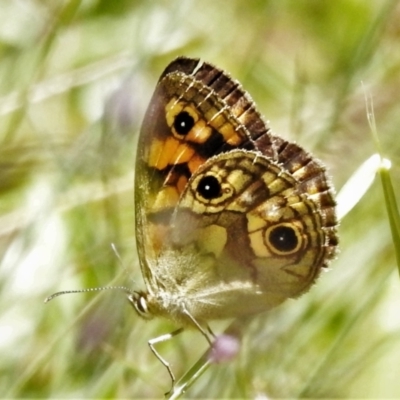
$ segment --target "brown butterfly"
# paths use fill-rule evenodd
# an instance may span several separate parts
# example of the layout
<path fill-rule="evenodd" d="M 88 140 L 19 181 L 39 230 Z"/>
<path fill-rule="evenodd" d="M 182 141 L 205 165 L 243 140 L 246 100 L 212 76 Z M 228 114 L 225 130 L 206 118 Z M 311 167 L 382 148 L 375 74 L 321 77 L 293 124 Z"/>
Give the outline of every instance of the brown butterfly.
<path fill-rule="evenodd" d="M 289 298 L 297 297 L 309 289 L 321 271 L 335 255 L 338 241 L 333 189 L 322 164 L 299 146 L 272 134 L 268 125 L 256 109 L 253 101 L 240 84 L 219 68 L 200 60 L 180 57 L 168 65 L 160 78 L 143 122 L 137 152 L 135 190 L 137 248 L 147 291 L 133 294 L 130 298 L 138 313 L 146 318 L 162 316 L 174 321 L 181 327 L 196 327 L 212 342 L 206 329 L 209 320 L 248 316 L 268 310 Z M 154 353 L 166 364 L 151 345 L 159 341 L 155 338 L 150 344 Z"/>

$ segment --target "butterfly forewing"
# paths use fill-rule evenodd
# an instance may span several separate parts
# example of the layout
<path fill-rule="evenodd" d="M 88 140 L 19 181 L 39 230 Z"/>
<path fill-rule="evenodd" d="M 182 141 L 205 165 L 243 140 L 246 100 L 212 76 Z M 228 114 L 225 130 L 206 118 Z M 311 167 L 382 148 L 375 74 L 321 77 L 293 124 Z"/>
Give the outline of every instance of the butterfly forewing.
<path fill-rule="evenodd" d="M 237 82 L 233 80 L 225 73 L 207 63 L 185 58 L 179 58 L 168 66 L 160 78 L 143 123 L 138 148 L 136 171 L 136 209 L 138 234 L 138 247 L 142 253 L 141 262 L 145 277 L 149 276 L 157 263 L 160 244 L 169 233 L 169 220 L 181 194 L 193 173 L 212 156 L 238 148 L 255 149 L 253 139 L 248 127 L 254 128 L 253 136 L 263 137 L 267 148 L 272 148 L 267 126 L 261 116 L 256 112 L 252 101 Z"/>

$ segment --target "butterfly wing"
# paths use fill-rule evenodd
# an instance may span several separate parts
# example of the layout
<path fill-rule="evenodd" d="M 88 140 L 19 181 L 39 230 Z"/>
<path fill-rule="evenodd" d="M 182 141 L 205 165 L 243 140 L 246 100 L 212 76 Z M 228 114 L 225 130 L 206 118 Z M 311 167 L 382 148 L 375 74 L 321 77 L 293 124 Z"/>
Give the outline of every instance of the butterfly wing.
<path fill-rule="evenodd" d="M 313 172 L 309 171 L 305 180 L 300 180 L 285 170 L 283 166 L 253 151 L 234 150 L 211 158 L 195 172 L 182 195 L 171 220 L 171 230 L 164 251 L 161 255 L 174 253 L 175 263 L 173 267 L 163 262 L 159 272 L 182 297 L 193 316 L 200 320 L 233 317 L 258 313 L 270 309 L 290 297 L 297 297 L 310 287 L 323 267 L 332 258 L 336 240 L 335 231 L 336 219 L 330 219 L 334 205 L 332 193 L 319 183 L 324 176 L 324 168 L 319 165 L 313 165 Z"/>
<path fill-rule="evenodd" d="M 169 231 L 169 221 L 180 196 L 192 174 L 211 157 L 237 148 L 254 149 L 256 140 L 263 144 L 265 155 L 276 156 L 267 124 L 256 110 L 251 99 L 236 81 L 220 69 L 196 59 L 178 58 L 169 65 L 161 76 L 145 116 L 139 139 L 136 166 L 135 190 L 137 246 L 143 275 L 148 288 L 154 291 L 160 284 L 155 278 L 159 257 L 160 247 Z"/>
<path fill-rule="evenodd" d="M 145 117 L 138 146 L 135 187 L 137 238 L 141 267 L 149 294 L 151 312 L 169 317 L 182 311 L 182 301 L 195 319 L 204 320 L 252 314 L 271 308 L 289 297 L 295 297 L 306 291 L 315 280 L 320 270 L 334 256 L 337 245 L 336 224 L 333 195 L 323 166 L 300 147 L 271 134 L 267 124 L 256 110 L 253 102 L 240 85 L 220 69 L 194 59 L 180 58 L 170 64 L 162 74 Z"/>

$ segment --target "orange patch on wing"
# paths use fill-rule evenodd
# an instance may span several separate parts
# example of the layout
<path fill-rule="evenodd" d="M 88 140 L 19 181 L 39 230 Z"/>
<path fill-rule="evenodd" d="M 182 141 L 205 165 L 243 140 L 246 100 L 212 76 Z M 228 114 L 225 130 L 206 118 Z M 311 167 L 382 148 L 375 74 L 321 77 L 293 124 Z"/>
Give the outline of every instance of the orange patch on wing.
<path fill-rule="evenodd" d="M 234 126 L 228 122 L 225 123 L 225 124 L 220 127 L 219 126 L 219 131 L 223 136 L 225 140 L 229 145 L 236 146 L 240 145 L 243 141 L 241 136 L 236 132 Z"/>
<path fill-rule="evenodd" d="M 226 122 L 226 117 L 222 114 L 216 114 L 210 121 L 209 123 L 214 129 L 219 130 L 221 126 L 223 126 Z"/>
<path fill-rule="evenodd" d="M 185 188 L 187 184 L 188 180 L 185 175 L 181 175 L 178 180 L 176 184 L 176 186 L 178 190 L 179 194 L 181 194 Z"/>
<path fill-rule="evenodd" d="M 211 136 L 212 132 L 212 129 L 207 124 L 205 120 L 201 119 L 200 118 L 192 128 L 187 136 L 186 135 L 186 140 L 192 142 L 201 144 L 207 141 L 207 139 Z"/>
<path fill-rule="evenodd" d="M 152 167 L 156 167 L 156 169 L 159 162 L 160 155 L 162 154 L 162 150 L 164 145 L 164 143 L 162 140 L 154 139 L 151 144 L 149 151 L 149 156 L 147 161 L 149 166 Z"/>
<path fill-rule="evenodd" d="M 201 165 L 205 163 L 206 159 L 203 158 L 198 155 L 194 155 L 190 161 L 188 163 L 188 167 L 191 173 L 193 174 Z"/>
<path fill-rule="evenodd" d="M 151 143 L 148 162 L 148 166 L 161 170 L 165 169 L 170 163 L 171 157 L 175 154 L 177 149 L 179 145 L 179 141 L 172 137 L 168 137 L 165 141 L 156 139 Z"/>
<path fill-rule="evenodd" d="M 165 155 L 166 158 L 167 156 L 169 161 L 171 158 L 176 152 L 180 144 L 180 141 L 172 137 L 168 137 L 165 142 L 164 149 L 163 147 L 163 152 Z"/>
<path fill-rule="evenodd" d="M 188 145 L 184 143 L 180 143 L 180 144 L 175 151 L 174 154 L 171 155 L 169 159 L 169 164 L 173 165 L 175 164 L 179 164 L 188 162 L 193 156 L 195 152 L 193 148 Z"/>

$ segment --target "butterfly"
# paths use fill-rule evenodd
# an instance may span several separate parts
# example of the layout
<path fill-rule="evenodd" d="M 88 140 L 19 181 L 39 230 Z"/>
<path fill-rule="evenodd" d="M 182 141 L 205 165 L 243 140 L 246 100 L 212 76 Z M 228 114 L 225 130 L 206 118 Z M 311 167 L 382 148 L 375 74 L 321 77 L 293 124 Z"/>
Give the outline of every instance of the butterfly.
<path fill-rule="evenodd" d="M 166 317 L 181 327 L 174 334 L 187 327 L 195 327 L 212 343 L 207 326 L 210 320 L 248 317 L 271 309 L 289 298 L 296 298 L 308 290 L 321 272 L 335 256 L 338 243 L 334 191 L 323 164 L 298 145 L 273 134 L 268 124 L 257 110 L 253 100 L 229 74 L 207 62 L 181 56 L 168 65 L 160 77 L 144 118 L 138 142 L 135 175 L 136 236 L 139 259 L 146 290 L 128 297 L 138 313 L 145 318 Z M 168 363 L 156 352 L 153 345 L 167 337 L 148 342 L 154 353 L 167 367 L 174 382 L 174 377 Z"/>

